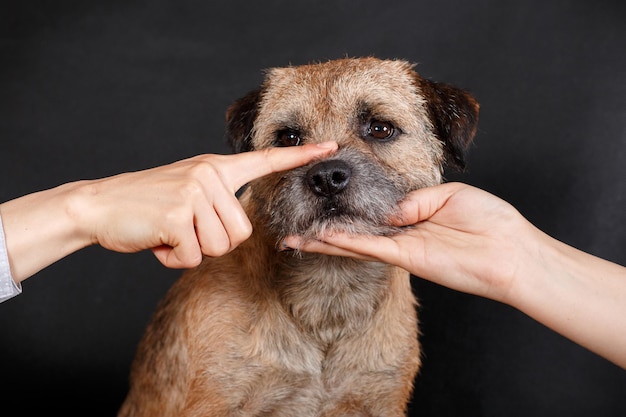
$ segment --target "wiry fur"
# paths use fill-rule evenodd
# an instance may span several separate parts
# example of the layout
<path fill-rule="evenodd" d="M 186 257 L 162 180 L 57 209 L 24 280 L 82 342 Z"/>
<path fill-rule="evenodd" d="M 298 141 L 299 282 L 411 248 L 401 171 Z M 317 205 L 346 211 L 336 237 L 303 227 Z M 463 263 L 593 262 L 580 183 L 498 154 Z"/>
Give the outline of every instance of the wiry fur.
<path fill-rule="evenodd" d="M 251 182 L 240 199 L 254 226 L 253 236 L 230 254 L 216 259 L 206 258 L 199 267 L 185 272 L 162 301 L 140 344 L 132 367 L 129 393 L 118 416 L 404 416 L 420 361 L 416 306 L 407 271 L 389 265 L 314 254 L 277 251 L 277 244 L 285 235 L 296 234 L 311 238 L 327 230 L 343 230 L 358 233 L 387 234 L 399 231 L 388 223 L 400 200 L 411 190 L 440 183 L 444 162 L 463 167 L 463 152 L 474 136 L 479 106 L 472 97 L 458 88 L 424 80 L 405 61 L 358 58 L 269 70 L 261 88 L 234 103 L 227 111 L 227 132 L 234 149 L 238 152 L 275 146 L 278 133 L 287 128 L 299 131 L 303 143 L 337 140 L 341 149 L 330 157 L 287 172 L 273 174 Z M 338 178 L 347 180 L 340 191 L 326 194 L 313 191 L 310 178 L 322 165 L 345 170 Z M 390 122 L 400 133 L 391 140 L 371 140 L 366 129 L 372 119 Z"/>

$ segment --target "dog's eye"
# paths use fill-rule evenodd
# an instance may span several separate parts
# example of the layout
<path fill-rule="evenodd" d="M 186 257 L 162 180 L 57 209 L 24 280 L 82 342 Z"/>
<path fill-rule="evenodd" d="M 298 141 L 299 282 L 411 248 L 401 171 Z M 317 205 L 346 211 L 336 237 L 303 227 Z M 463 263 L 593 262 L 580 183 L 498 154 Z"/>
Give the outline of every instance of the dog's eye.
<path fill-rule="evenodd" d="M 280 147 L 297 146 L 301 145 L 302 142 L 299 131 L 290 129 L 286 129 L 278 132 L 276 140 L 275 145 Z"/>
<path fill-rule="evenodd" d="M 391 123 L 383 121 L 376 120 L 372 120 L 367 130 L 367 134 L 368 136 L 378 140 L 384 140 L 389 139 L 393 137 L 395 133 L 395 128 Z"/>

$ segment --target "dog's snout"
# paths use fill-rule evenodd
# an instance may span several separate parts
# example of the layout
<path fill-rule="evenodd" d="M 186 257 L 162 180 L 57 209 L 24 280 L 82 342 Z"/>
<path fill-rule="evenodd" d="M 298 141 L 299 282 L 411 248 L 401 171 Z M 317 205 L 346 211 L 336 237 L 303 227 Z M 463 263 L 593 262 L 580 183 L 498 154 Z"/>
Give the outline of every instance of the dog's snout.
<path fill-rule="evenodd" d="M 307 183 L 311 190 L 318 195 L 328 197 L 339 193 L 343 191 L 349 183 L 352 171 L 349 165 L 345 162 L 341 160 L 329 160 L 320 162 L 311 167 L 307 173 L 306 177 Z"/>

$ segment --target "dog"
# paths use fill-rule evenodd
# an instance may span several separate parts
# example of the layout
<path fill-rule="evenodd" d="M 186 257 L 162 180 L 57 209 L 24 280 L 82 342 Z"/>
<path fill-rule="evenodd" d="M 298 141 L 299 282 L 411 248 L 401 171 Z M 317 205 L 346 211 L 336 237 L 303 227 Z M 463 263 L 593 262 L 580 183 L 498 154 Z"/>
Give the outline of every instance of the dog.
<path fill-rule="evenodd" d="M 226 137 L 236 152 L 335 140 L 340 147 L 334 154 L 290 171 L 272 174 L 250 182 L 238 196 L 254 228 L 251 237 L 230 253 L 218 258 L 205 258 L 198 267 L 184 272 L 160 303 L 139 344 L 130 372 L 130 388 L 117 416 L 121 417 L 186 416 L 405 416 L 421 361 L 416 298 L 407 271 L 384 263 L 285 250 L 278 245 L 287 234 L 312 239 L 327 231 L 384 235 L 402 232 L 389 221 L 401 200 L 411 191 L 443 182 L 444 168 L 463 169 L 467 150 L 476 133 L 479 106 L 473 95 L 453 85 L 430 81 L 417 74 L 414 64 L 404 60 L 355 57 L 267 70 L 261 87 L 233 103 L 226 111 Z"/>

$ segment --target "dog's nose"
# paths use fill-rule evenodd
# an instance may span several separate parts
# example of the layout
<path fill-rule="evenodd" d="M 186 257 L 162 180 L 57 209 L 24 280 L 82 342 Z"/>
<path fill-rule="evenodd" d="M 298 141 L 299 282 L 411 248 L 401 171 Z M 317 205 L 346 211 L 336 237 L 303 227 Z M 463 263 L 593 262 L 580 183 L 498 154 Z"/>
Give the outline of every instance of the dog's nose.
<path fill-rule="evenodd" d="M 352 171 L 348 164 L 340 160 L 329 160 L 320 162 L 311 167 L 307 173 L 306 179 L 310 189 L 318 195 L 328 197 L 340 193 L 345 189 L 349 182 Z"/>

